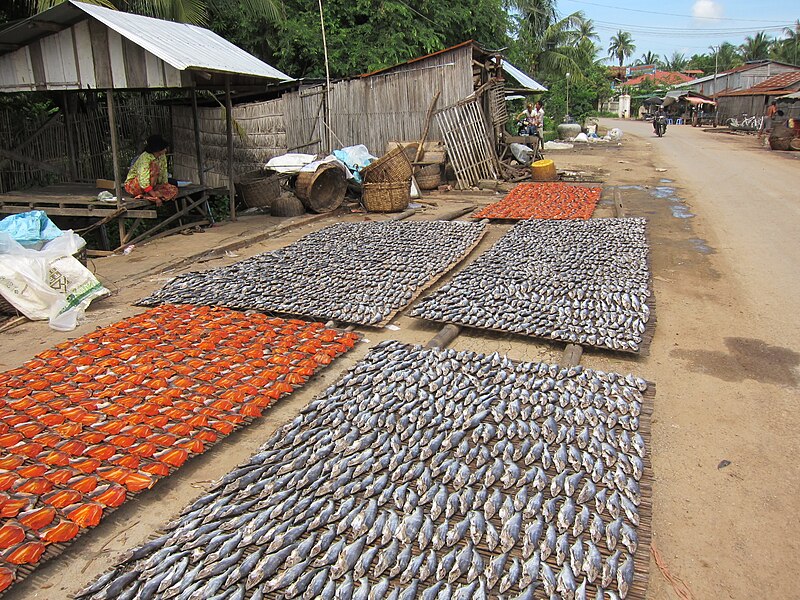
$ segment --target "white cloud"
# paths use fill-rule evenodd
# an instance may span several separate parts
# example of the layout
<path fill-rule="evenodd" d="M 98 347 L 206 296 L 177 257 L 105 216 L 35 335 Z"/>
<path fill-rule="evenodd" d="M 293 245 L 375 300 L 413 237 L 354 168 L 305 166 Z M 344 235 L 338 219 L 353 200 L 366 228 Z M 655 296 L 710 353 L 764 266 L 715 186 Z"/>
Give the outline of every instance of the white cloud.
<path fill-rule="evenodd" d="M 713 0 L 695 0 L 695 1 L 692 7 L 692 14 L 695 18 L 712 19 L 720 19 L 723 15 L 723 8 L 721 3 Z"/>

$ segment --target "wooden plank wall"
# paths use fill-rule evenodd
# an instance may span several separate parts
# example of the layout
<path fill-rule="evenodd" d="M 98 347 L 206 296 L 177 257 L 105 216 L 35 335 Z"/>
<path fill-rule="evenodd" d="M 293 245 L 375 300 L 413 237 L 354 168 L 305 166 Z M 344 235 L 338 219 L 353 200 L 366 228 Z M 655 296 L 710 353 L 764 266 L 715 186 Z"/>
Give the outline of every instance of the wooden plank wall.
<path fill-rule="evenodd" d="M 283 99 L 278 99 L 236 106 L 233 111 L 234 125 L 234 160 L 236 173 L 240 174 L 260 168 L 268 159 L 287 152 Z M 200 107 L 198 112 L 204 155 L 204 164 L 207 169 L 205 182 L 212 187 L 227 186 L 227 146 L 225 116 L 223 107 Z M 199 182 L 194 141 L 194 133 L 191 107 L 175 106 L 173 110 L 173 172 L 177 179 Z"/>
<path fill-rule="evenodd" d="M 95 19 L 90 17 L 73 26 L 35 41 L 13 52 L 0 56 L 0 92 L 76 89 L 136 88 L 141 89 L 152 88 L 177 87 L 181 85 L 181 72 L 124 38 Z"/>
<path fill-rule="evenodd" d="M 441 90 L 439 107 L 455 103 L 473 93 L 472 62 L 472 48 L 468 46 L 437 55 L 407 66 L 406 70 L 396 70 L 367 77 L 333 83 L 330 96 L 331 124 L 335 137 L 333 141 L 335 147 L 365 144 L 373 154 L 380 155 L 386 151 L 388 142 L 416 140 L 420 136 L 427 111 L 437 90 Z M 320 128 L 316 118 L 323 95 L 308 90 L 286 94 L 286 126 L 287 144 L 289 148 L 299 147 L 301 152 L 315 153 L 322 151 L 324 144 L 318 143 L 306 146 L 309 142 L 320 138 Z M 428 137 L 432 140 L 442 140 L 438 127 L 434 122 Z M 314 91 L 321 92 L 324 86 L 320 86 Z"/>

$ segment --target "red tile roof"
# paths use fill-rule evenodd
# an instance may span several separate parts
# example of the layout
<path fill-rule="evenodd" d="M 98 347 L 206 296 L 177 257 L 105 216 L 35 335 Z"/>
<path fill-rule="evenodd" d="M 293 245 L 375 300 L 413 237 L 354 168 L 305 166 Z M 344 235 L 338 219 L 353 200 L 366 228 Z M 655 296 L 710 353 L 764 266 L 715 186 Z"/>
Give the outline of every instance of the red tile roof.
<path fill-rule="evenodd" d="M 655 74 L 646 74 L 631 79 L 626 82 L 626 85 L 631 86 L 638 86 L 647 80 L 651 80 L 657 84 L 662 84 L 671 85 L 691 81 L 695 78 L 681 73 L 656 70 Z"/>

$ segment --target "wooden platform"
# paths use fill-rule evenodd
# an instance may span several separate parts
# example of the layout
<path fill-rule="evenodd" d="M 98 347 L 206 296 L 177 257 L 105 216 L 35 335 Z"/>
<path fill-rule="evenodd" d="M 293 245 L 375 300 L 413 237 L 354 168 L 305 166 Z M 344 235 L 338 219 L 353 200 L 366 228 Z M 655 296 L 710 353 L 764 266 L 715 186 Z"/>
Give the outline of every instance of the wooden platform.
<path fill-rule="evenodd" d="M 163 204 L 175 206 L 175 214 L 167 217 L 159 217 L 155 205 L 148 200 L 123 197 L 121 205 L 114 201 L 105 202 L 97 199 L 98 194 L 104 190 L 89 183 L 62 183 L 56 185 L 32 188 L 0 194 L 0 215 L 22 213 L 34 210 L 42 210 L 49 216 L 81 217 L 101 220 L 88 228 L 90 230 L 119 218 L 137 219 L 132 227 L 126 228 L 121 225 L 121 246 L 153 237 L 166 235 L 190 226 L 214 224 L 208 203 L 210 190 L 207 186 L 191 185 L 180 187 L 177 197 L 172 201 Z M 141 221 L 162 219 L 144 232 L 131 240 L 130 235 Z M 168 229 L 164 228 L 177 219 L 181 225 Z M 194 219 L 189 223 L 183 224 L 183 217 Z"/>

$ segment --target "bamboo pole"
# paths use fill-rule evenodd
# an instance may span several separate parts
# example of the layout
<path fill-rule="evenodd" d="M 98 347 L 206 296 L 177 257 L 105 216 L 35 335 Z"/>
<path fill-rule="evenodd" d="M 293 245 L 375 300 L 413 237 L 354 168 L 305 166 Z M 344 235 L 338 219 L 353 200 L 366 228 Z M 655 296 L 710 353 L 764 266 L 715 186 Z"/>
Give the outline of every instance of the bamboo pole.
<path fill-rule="evenodd" d="M 71 181 L 75 181 L 77 178 L 77 164 L 73 136 L 72 117 L 69 105 L 69 96 L 67 91 L 64 91 L 62 97 L 64 105 L 64 120 L 67 144 L 68 164 L 68 173 Z"/>
<path fill-rule="evenodd" d="M 107 99 L 109 124 L 111 139 L 113 167 L 114 171 L 115 193 L 117 201 L 117 209 L 123 208 L 121 179 L 119 169 L 118 140 L 118 134 L 116 124 L 116 118 L 113 88 L 106 91 Z M 124 220 L 124 216 L 118 219 L 120 246 L 124 245 L 127 241 Z"/>
<path fill-rule="evenodd" d="M 193 86 L 191 90 L 192 113 L 195 147 L 199 184 L 205 188 L 206 184 L 206 177 L 203 158 L 203 148 L 201 139 L 196 90 Z M 208 219 L 211 225 L 215 224 L 210 205 L 207 200 L 205 206 Z"/>
<path fill-rule="evenodd" d="M 229 194 L 230 216 L 231 221 L 236 221 L 234 172 L 233 161 L 233 141 L 232 126 L 233 122 L 231 93 L 230 84 L 230 78 L 227 74 L 225 77 L 226 115 L 226 130 L 227 144 L 228 166 L 228 186 Z"/>

